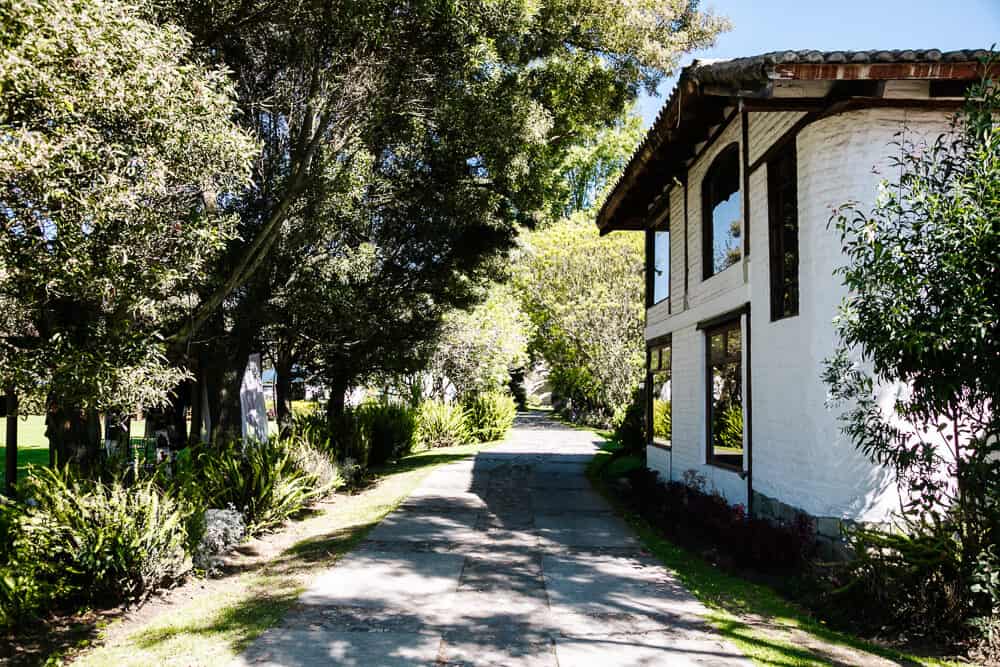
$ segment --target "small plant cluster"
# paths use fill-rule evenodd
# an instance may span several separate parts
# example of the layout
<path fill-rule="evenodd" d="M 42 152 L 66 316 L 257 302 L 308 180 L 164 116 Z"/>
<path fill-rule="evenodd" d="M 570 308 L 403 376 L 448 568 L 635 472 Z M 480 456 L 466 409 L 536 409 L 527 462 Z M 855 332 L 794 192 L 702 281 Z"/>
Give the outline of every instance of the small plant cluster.
<path fill-rule="evenodd" d="M 656 472 L 639 466 L 628 473 L 633 508 L 675 541 L 711 553 L 720 564 L 751 569 L 766 573 L 794 571 L 804 566 L 812 552 L 814 531 L 810 520 L 804 514 L 790 525 L 778 525 L 764 519 L 748 517 L 744 506 L 732 506 L 720 495 L 706 491 L 704 478 L 694 473 L 686 473 L 684 482 L 664 482 Z"/>
<path fill-rule="evenodd" d="M 102 479 L 88 479 L 72 469 L 31 468 L 18 493 L 24 502 L 3 501 L 0 505 L 0 626 L 9 626 L 48 610 L 98 602 L 102 604 L 140 601 L 152 592 L 183 578 L 194 568 L 212 570 L 217 556 L 248 536 L 271 529 L 319 499 L 348 483 L 341 471 L 351 469 L 352 463 L 336 464 L 312 432 L 298 432 L 266 443 L 237 441 L 181 451 L 168 473 L 166 466 L 137 479 L 131 467 Z"/>
<path fill-rule="evenodd" d="M 67 470 L 33 469 L 23 489 L 28 502 L 22 505 L 9 503 L 0 507 L 0 607 L 0 624 L 8 625 L 50 607 L 71 601 L 77 603 L 140 600 L 156 589 L 183 576 L 190 568 L 188 526 L 197 509 L 148 480 L 129 486 L 119 482 L 108 484 L 78 478 Z"/>
<path fill-rule="evenodd" d="M 434 400 L 423 402 L 417 416 L 416 440 L 421 448 L 434 448 L 454 446 L 474 442 L 486 443 L 502 439 L 513 425 L 516 414 L 515 400 L 509 394 L 491 391 L 472 395 L 457 404 Z"/>

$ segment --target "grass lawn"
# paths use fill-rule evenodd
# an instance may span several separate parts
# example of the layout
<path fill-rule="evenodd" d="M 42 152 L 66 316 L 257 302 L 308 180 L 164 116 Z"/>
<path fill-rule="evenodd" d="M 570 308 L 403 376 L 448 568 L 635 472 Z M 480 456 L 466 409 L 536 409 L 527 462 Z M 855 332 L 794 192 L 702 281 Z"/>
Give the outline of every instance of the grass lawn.
<path fill-rule="evenodd" d="M 258 567 L 217 580 L 203 581 L 204 591 L 177 605 L 172 605 L 146 622 L 124 632 L 112 624 L 104 630 L 104 644 L 81 656 L 74 664 L 92 667 L 130 665 L 227 665 L 261 633 L 278 622 L 317 573 L 330 566 L 361 541 L 370 529 L 399 505 L 434 467 L 467 457 L 481 450 L 481 446 L 470 445 L 421 452 L 377 471 L 378 483 L 362 492 L 351 496 L 339 496 L 320 513 L 295 524 L 291 528 L 311 535 L 287 548 Z"/>
<path fill-rule="evenodd" d="M 588 468 L 588 475 L 597 490 L 602 493 L 638 534 L 645 548 L 676 574 L 679 579 L 710 611 L 708 619 L 718 632 L 732 642 L 758 665 L 787 667 L 838 664 L 857 664 L 857 654 L 870 657 L 872 661 L 884 659 L 880 664 L 923 665 L 948 665 L 959 664 L 901 653 L 831 629 L 782 597 L 773 589 L 723 572 L 700 557 L 672 543 L 661 536 L 660 532 L 642 518 L 626 509 L 608 489 L 601 474 L 613 454 L 609 451 L 600 451 Z M 853 658 L 837 654 L 840 647 L 852 649 Z"/>
<path fill-rule="evenodd" d="M 49 460 L 48 443 L 45 433 L 44 416 L 29 416 L 25 418 L 18 418 L 18 477 L 22 476 L 27 465 L 47 465 Z M 6 418 L 0 416 L 0 444 L 4 442 L 6 430 Z M 0 476 L 5 470 L 5 462 L 6 448 L 0 446 Z"/>

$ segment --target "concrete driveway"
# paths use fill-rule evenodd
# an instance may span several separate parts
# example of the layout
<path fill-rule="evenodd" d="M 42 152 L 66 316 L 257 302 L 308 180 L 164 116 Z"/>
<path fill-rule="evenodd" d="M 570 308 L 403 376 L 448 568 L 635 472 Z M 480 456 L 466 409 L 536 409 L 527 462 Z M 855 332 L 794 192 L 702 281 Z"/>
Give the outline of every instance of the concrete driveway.
<path fill-rule="evenodd" d="M 509 439 L 472 459 L 436 469 L 400 508 L 381 522 L 358 548 L 317 579 L 282 623 L 264 633 L 236 663 L 242 665 L 346 665 L 350 666 L 431 665 L 629 666 L 636 665 L 750 665 L 729 643 L 718 638 L 701 618 L 705 610 L 666 570 L 644 552 L 628 527 L 592 489 L 583 472 L 599 441 L 593 433 L 563 426 L 536 412 L 521 415 Z"/>

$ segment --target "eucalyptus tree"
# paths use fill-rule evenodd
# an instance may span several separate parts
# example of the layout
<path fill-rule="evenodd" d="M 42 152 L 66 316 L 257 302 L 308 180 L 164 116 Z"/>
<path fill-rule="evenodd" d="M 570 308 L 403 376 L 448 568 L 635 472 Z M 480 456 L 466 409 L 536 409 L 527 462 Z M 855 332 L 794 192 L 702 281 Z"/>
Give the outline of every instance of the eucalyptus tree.
<path fill-rule="evenodd" d="M 160 405 L 185 372 L 167 362 L 163 342 L 166 329 L 235 231 L 238 217 L 218 212 L 218 203 L 239 195 L 248 182 L 255 143 L 248 133 L 233 124 L 232 84 L 226 74 L 192 59 L 190 40 L 179 27 L 151 22 L 141 9 L 117 0 L 16 2 L 0 1 L 0 305 L 0 384 L 45 397 L 52 459 L 87 458 L 97 440 L 95 411 Z"/>
<path fill-rule="evenodd" d="M 287 298 L 296 293 L 330 316 L 300 326 L 301 340 L 323 343 L 307 360 L 334 386 L 349 384 L 371 364 L 413 365 L 421 355 L 411 352 L 419 337 L 434 335 L 441 314 L 454 305 L 469 305 L 492 256 L 511 246 L 519 226 L 536 224 L 561 209 L 566 192 L 560 167 L 565 153 L 601 127 L 613 124 L 644 85 L 651 91 L 684 51 L 708 45 L 724 23 L 689 0 L 637 0 L 624 4 L 599 0 L 481 0 L 476 2 L 360 0 L 210 0 L 206 2 L 182 0 L 161 5 L 162 16 L 184 23 L 206 55 L 232 69 L 243 124 L 263 140 L 250 192 L 227 206 L 240 215 L 240 233 L 215 273 L 215 282 L 177 328 L 172 340 L 182 350 L 195 341 L 212 341 L 214 353 L 201 356 L 210 366 L 224 360 L 226 368 L 209 369 L 222 424 L 248 350 L 260 345 L 269 325 L 290 321 L 298 306 Z M 330 298 L 320 305 L 309 292 L 282 291 L 280 280 L 305 255 L 335 266 L 362 248 L 371 248 L 374 263 L 366 276 L 340 276 L 315 291 Z M 341 197 L 338 174 L 364 163 L 366 181 L 341 215 L 328 215 L 327 199 Z"/>

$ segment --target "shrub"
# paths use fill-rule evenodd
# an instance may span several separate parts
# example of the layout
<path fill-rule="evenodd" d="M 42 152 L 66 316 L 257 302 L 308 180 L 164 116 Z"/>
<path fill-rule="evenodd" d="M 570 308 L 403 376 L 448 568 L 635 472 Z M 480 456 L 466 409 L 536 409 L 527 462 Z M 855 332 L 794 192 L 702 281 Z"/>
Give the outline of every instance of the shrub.
<path fill-rule="evenodd" d="M 366 432 L 369 445 L 368 466 L 377 466 L 406 455 L 412 450 L 416 425 L 416 417 L 413 410 L 403 405 L 371 402 L 361 405 L 356 411 L 360 427 Z"/>
<path fill-rule="evenodd" d="M 961 565 L 960 546 L 956 524 L 947 522 L 928 522 L 922 525 L 909 525 L 893 531 L 857 526 L 848 532 L 847 537 L 855 558 L 843 565 L 834 578 L 842 585 L 831 595 L 836 608 L 849 608 L 853 621 L 873 627 L 890 627 L 905 628 L 908 634 L 936 638 L 954 638 L 964 635 L 967 615 L 959 588 Z"/>
<path fill-rule="evenodd" d="M 0 572 L 0 605 L 4 622 L 9 623 L 53 604 L 72 601 L 116 601 L 141 599 L 158 587 L 183 575 L 191 566 L 185 550 L 189 507 L 162 491 L 150 480 L 128 487 L 119 482 L 108 484 L 78 480 L 67 471 L 40 468 L 31 470 L 24 494 L 31 502 L 15 511 L 7 510 L 11 542 L 8 565 Z"/>
<path fill-rule="evenodd" d="M 202 536 L 193 553 L 194 565 L 200 569 L 210 573 L 217 569 L 219 564 L 218 556 L 241 542 L 246 537 L 246 526 L 241 513 L 234 509 L 210 509 L 205 511 L 203 518 Z"/>
<path fill-rule="evenodd" d="M 695 474 L 685 474 L 686 483 L 661 481 L 657 473 L 643 467 L 633 469 L 628 475 L 633 495 L 633 506 L 648 520 L 677 541 L 711 549 L 731 564 L 767 572 L 794 570 L 804 565 L 814 546 L 812 525 L 804 514 L 788 525 L 777 525 L 763 519 L 748 518 L 742 505 L 731 506 L 721 495 L 706 492 L 703 478 Z"/>
<path fill-rule="evenodd" d="M 621 445 L 625 450 L 641 456 L 645 455 L 646 435 L 646 428 L 644 398 L 644 392 L 638 388 L 633 394 L 632 401 L 625 409 L 614 431 L 613 439 Z"/>
<path fill-rule="evenodd" d="M 318 497 L 327 495 L 336 491 L 345 486 L 346 482 L 337 464 L 333 462 L 329 453 L 329 440 L 323 441 L 323 444 L 318 446 L 305 435 L 293 433 L 285 442 L 291 454 L 292 463 L 297 470 L 314 479 L 314 486 Z"/>
<path fill-rule="evenodd" d="M 351 460 L 363 469 L 367 469 L 371 446 L 369 430 L 365 428 L 361 417 L 356 410 L 346 409 L 343 413 L 335 417 L 330 421 L 328 426 L 331 439 L 331 452 L 337 461 Z"/>
<path fill-rule="evenodd" d="M 316 401 L 290 401 L 291 413 L 293 420 L 320 414 L 319 405 Z"/>
<path fill-rule="evenodd" d="M 241 451 L 239 444 L 230 443 L 203 454 L 199 462 L 203 499 L 206 506 L 218 508 L 232 505 L 243 513 L 250 535 L 275 527 L 327 492 L 316 475 L 302 471 L 296 464 L 291 449 L 284 441 L 272 441 L 248 443 Z"/>
<path fill-rule="evenodd" d="M 432 448 L 455 446 L 467 443 L 471 438 L 468 428 L 465 411 L 462 407 L 434 400 L 422 403 L 417 417 L 416 440 L 421 447 Z"/>
<path fill-rule="evenodd" d="M 516 405 L 514 400 L 510 395 L 499 392 L 485 392 L 474 396 L 464 403 L 464 408 L 470 435 L 479 442 L 490 442 L 503 439 L 513 425 L 516 415 Z"/>

